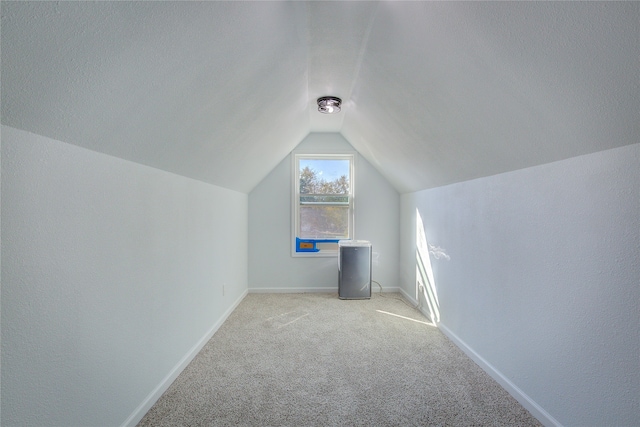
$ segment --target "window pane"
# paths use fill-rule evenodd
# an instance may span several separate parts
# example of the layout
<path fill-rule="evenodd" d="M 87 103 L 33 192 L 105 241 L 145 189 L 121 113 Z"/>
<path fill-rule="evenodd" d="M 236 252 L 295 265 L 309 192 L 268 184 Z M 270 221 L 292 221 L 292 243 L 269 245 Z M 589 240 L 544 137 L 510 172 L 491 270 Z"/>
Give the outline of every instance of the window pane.
<path fill-rule="evenodd" d="M 334 239 L 349 238 L 348 228 L 349 224 L 349 207 L 316 205 L 310 206 L 300 206 L 300 238 L 330 239 Z"/>
<path fill-rule="evenodd" d="M 300 194 L 349 194 L 350 161 L 345 159 L 301 159 L 299 163 L 300 171 Z"/>

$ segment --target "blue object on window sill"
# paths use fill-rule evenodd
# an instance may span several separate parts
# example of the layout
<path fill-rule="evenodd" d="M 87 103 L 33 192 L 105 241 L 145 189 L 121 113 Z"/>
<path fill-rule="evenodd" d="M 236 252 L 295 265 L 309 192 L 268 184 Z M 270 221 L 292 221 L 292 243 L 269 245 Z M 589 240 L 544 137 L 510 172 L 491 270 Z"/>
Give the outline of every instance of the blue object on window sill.
<path fill-rule="evenodd" d="M 340 241 L 336 239 L 301 239 L 296 236 L 296 252 L 318 252 L 321 250 L 317 248 L 317 243 L 337 243 Z"/>

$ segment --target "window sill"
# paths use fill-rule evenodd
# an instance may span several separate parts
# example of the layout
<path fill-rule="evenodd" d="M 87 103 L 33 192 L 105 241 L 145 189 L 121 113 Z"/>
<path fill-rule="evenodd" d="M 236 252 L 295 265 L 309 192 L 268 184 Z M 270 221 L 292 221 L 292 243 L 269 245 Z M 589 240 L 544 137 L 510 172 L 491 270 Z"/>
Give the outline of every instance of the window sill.
<path fill-rule="evenodd" d="M 294 258 L 303 258 L 326 257 L 337 257 L 338 255 L 338 251 L 330 251 L 308 252 L 295 252 L 295 250 L 294 250 L 291 255 Z"/>

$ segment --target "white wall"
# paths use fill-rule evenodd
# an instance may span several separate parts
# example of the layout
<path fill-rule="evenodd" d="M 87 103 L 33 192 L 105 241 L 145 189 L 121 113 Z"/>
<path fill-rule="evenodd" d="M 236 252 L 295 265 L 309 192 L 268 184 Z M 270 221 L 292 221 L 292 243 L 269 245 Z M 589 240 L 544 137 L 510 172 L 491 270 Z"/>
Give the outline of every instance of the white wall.
<path fill-rule="evenodd" d="M 567 426 L 640 425 L 640 202 L 640 145 L 636 144 L 540 166 L 402 196 L 402 257 L 401 274 L 403 290 L 409 295 L 415 295 L 415 225 L 416 209 L 422 217 L 426 234 L 431 244 L 443 247 L 450 257 L 449 261 L 431 258 L 440 304 L 441 328 L 498 379 L 531 410 L 548 424 L 558 423 Z"/>
<path fill-rule="evenodd" d="M 247 291 L 247 195 L 214 186 L 4 126 L 2 130 L 2 311 L 2 425 L 59 426 L 109 426 L 135 423 Z"/>
<path fill-rule="evenodd" d="M 291 256 L 291 220 L 292 162 L 290 154 L 249 194 L 249 288 L 254 291 L 337 291 L 337 257 L 301 258 Z M 399 269 L 399 194 L 359 153 L 356 157 L 355 196 L 355 239 L 370 240 L 373 247 L 373 280 L 378 282 L 387 290 L 397 290 Z M 354 148 L 338 133 L 312 133 L 295 148 L 294 152 L 317 153 L 330 153 L 355 152 Z M 375 284 L 374 291 L 379 291 Z"/>

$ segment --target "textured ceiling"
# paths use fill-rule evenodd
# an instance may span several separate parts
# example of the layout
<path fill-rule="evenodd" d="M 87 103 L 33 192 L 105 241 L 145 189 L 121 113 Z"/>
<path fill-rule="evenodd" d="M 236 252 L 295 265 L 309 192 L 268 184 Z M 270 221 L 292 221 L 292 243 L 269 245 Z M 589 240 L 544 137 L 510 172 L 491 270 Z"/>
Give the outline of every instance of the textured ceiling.
<path fill-rule="evenodd" d="M 309 132 L 339 132 L 401 192 L 419 190 L 536 165 L 640 141 L 640 2 L 60 2 L 1 2 L 2 123 L 11 126 L 246 193 L 261 181 Z M 315 99 L 326 94 L 344 98 L 343 112 L 330 116 L 316 112 Z"/>

